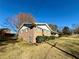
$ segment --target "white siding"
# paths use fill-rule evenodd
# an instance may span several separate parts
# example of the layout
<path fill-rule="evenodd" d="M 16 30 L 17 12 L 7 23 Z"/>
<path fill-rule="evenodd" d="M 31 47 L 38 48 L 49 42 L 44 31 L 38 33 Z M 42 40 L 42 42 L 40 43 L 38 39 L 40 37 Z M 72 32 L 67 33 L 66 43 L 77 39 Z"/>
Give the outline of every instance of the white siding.
<path fill-rule="evenodd" d="M 20 33 L 24 32 L 23 31 L 27 32 L 29 28 L 25 26 L 24 26 L 20 29 Z"/>
<path fill-rule="evenodd" d="M 50 31 L 46 25 L 41 25 L 43 26 L 36 26 L 41 28 L 44 29 L 49 30 Z"/>

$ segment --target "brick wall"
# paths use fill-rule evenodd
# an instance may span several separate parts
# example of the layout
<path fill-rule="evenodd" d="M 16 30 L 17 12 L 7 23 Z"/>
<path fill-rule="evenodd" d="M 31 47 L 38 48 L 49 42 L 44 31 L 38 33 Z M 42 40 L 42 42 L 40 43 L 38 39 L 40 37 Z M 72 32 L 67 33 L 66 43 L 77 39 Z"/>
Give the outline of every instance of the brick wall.
<path fill-rule="evenodd" d="M 34 38 L 35 40 L 37 36 L 44 36 L 42 35 L 47 36 L 51 36 L 51 32 L 47 30 L 43 29 L 45 30 L 40 29 L 42 28 L 36 27 L 34 33 Z"/>
<path fill-rule="evenodd" d="M 36 38 L 37 36 L 41 36 L 45 35 L 46 36 L 50 36 L 51 34 L 51 32 L 46 30 L 42 30 L 41 28 L 37 27 L 36 28 L 34 27 L 33 29 L 29 29 L 26 33 L 26 30 L 22 31 L 24 32 L 19 32 L 19 38 L 20 38 L 28 42 L 28 43 L 32 42 L 30 43 L 36 43 Z"/>
<path fill-rule="evenodd" d="M 29 42 L 28 43 L 32 42 L 30 43 L 35 43 L 36 41 L 34 39 L 34 29 L 31 29 L 29 30 L 26 32 L 27 31 L 19 32 L 19 38 L 24 40 L 25 41 Z"/>

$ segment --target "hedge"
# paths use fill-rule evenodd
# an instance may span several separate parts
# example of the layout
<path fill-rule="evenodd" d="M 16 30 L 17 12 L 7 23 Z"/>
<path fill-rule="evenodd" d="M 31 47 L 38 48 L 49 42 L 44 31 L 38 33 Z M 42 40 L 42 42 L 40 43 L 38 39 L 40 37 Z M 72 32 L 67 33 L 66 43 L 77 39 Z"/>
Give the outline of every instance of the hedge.
<path fill-rule="evenodd" d="M 47 36 L 49 37 L 46 39 L 51 40 L 55 39 L 55 36 Z"/>
<path fill-rule="evenodd" d="M 51 40 L 55 39 L 55 36 L 37 36 L 36 38 L 36 42 L 39 43 L 43 42 L 47 40 Z"/>

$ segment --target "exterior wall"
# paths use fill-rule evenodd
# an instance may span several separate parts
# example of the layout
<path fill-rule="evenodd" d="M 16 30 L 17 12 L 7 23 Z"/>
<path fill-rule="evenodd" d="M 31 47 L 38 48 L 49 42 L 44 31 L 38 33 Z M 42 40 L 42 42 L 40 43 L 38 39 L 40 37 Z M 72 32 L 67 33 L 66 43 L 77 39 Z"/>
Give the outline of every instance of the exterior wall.
<path fill-rule="evenodd" d="M 34 35 L 38 36 L 42 36 L 43 35 L 42 30 L 41 28 L 37 28 L 36 26 Z"/>
<path fill-rule="evenodd" d="M 42 29 L 43 31 L 43 35 L 46 36 L 51 36 L 51 32 L 49 28 L 45 25 L 40 25 L 42 26 L 37 26 L 37 27 Z"/>
<path fill-rule="evenodd" d="M 47 30 L 44 30 L 44 36 L 51 36 L 51 31 Z"/>
<path fill-rule="evenodd" d="M 51 36 L 51 31 L 43 29 L 38 27 L 34 27 L 33 29 L 29 29 L 27 30 L 26 28 L 20 31 L 19 34 L 19 38 L 21 38 L 29 43 L 31 42 L 32 43 L 36 43 L 36 37 L 39 36 L 44 36 L 42 35 L 47 36 Z"/>
<path fill-rule="evenodd" d="M 23 26 L 20 30 L 21 32 L 26 31 L 27 32 L 29 28 L 28 28 L 25 26 Z"/>
<path fill-rule="evenodd" d="M 44 36 L 42 35 L 47 36 L 51 36 L 51 31 L 49 30 L 44 29 L 37 27 L 36 26 L 35 33 L 36 34 L 39 36 Z"/>
<path fill-rule="evenodd" d="M 51 36 L 51 31 L 39 28 L 40 27 L 36 27 L 34 33 L 34 38 L 35 40 L 37 36 L 44 36 L 42 35 L 47 36 Z"/>
<path fill-rule="evenodd" d="M 34 29 L 29 29 L 27 32 L 26 29 L 23 30 L 25 31 L 19 32 L 19 38 L 24 40 L 25 41 L 29 43 L 36 43 L 36 41 L 34 39 Z"/>
<path fill-rule="evenodd" d="M 46 25 L 42 25 L 40 26 L 36 26 L 42 29 L 45 29 L 50 31 L 48 27 Z"/>
<path fill-rule="evenodd" d="M 41 28 L 37 28 L 36 26 L 34 33 L 34 39 L 36 40 L 37 35 L 38 36 L 42 36 L 43 35 L 42 30 Z"/>

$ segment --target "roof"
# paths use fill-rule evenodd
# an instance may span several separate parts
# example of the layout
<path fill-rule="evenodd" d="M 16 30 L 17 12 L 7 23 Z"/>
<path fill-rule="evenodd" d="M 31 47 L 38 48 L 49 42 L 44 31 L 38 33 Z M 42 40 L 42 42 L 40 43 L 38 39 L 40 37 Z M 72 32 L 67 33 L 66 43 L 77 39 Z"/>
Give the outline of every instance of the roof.
<path fill-rule="evenodd" d="M 17 33 L 8 28 L 0 28 L 0 31 L 6 31 L 4 30 L 8 31 L 10 31 L 6 33 L 16 34 Z"/>
<path fill-rule="evenodd" d="M 52 32 L 56 32 L 57 31 L 53 31 L 49 26 L 47 23 L 35 23 L 37 26 L 42 25 L 46 25 L 48 29 Z M 19 31 L 23 26 L 27 26 L 30 27 L 32 23 L 23 23 L 20 28 Z"/>
<path fill-rule="evenodd" d="M 49 26 L 47 23 L 34 23 L 37 25 L 46 25 L 49 30 L 52 31 L 53 31 Z"/>
<path fill-rule="evenodd" d="M 9 30 L 10 32 L 10 29 L 8 28 L 0 28 L 0 30 Z"/>

